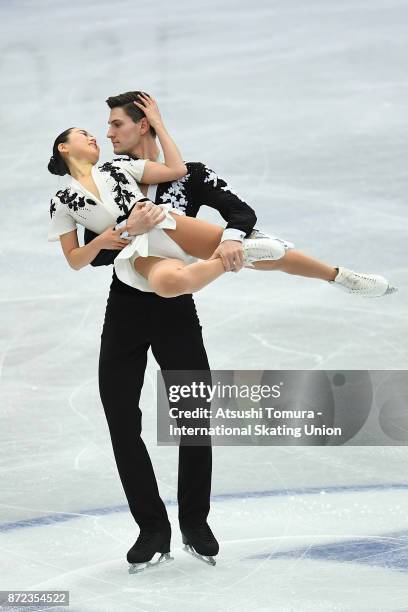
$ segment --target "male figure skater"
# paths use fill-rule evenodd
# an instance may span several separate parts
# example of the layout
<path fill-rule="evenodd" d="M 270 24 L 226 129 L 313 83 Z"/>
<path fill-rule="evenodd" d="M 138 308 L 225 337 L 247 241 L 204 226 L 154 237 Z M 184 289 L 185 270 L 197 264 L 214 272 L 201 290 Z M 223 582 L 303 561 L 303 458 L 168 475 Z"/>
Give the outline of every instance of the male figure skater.
<path fill-rule="evenodd" d="M 171 529 L 164 503 L 160 497 L 154 472 L 147 450 L 141 436 L 141 412 L 138 404 L 143 383 L 149 347 L 162 370 L 210 370 L 201 330 L 192 295 L 184 295 L 170 299 L 136 289 L 121 282 L 113 272 L 101 339 L 99 367 L 99 383 L 100 393 L 110 432 L 115 459 L 131 512 L 140 529 L 139 537 L 126 556 L 135 572 L 146 565 L 158 551 L 161 555 L 159 561 L 169 558 Z M 186 162 L 188 174 L 177 181 L 153 185 L 139 185 L 150 202 L 135 205 L 128 216 L 125 228 L 118 230 L 118 235 L 125 230 L 131 235 L 145 233 L 163 219 L 163 210 L 154 204 L 169 202 L 189 216 L 195 216 L 202 204 L 217 209 L 227 223 L 221 242 L 216 251 L 222 259 L 225 269 L 238 271 L 243 265 L 242 239 L 251 233 L 256 222 L 256 215 L 252 208 L 240 199 L 216 173 L 201 162 Z M 178 479 L 179 524 L 186 549 L 213 565 L 220 546 L 207 523 L 210 504 L 212 461 L 212 446 L 189 446 L 180 444 Z M 133 102 L 138 100 L 139 90 L 108 98 L 107 103 L 110 108 L 108 137 L 112 142 L 115 154 L 160 161 L 161 157 L 154 130 L 143 113 Z M 112 264 L 119 250 L 102 250 L 91 264 L 95 266 Z M 96 235 L 87 229 L 84 237 L 87 244 Z"/>

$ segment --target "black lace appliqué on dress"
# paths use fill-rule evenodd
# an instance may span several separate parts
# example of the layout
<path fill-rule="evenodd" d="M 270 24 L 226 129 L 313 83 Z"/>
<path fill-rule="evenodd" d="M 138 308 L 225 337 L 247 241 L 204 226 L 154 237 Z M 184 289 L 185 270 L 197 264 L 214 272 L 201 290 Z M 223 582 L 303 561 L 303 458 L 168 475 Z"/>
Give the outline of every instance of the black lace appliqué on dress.
<path fill-rule="evenodd" d="M 50 215 L 51 219 L 52 217 L 56 211 L 56 207 L 55 203 L 53 199 L 51 199 L 50 204 Z"/>
<path fill-rule="evenodd" d="M 111 162 L 106 162 L 99 167 L 100 171 L 108 173 L 115 182 L 116 184 L 112 191 L 113 197 L 115 202 L 121 211 L 126 214 L 129 212 L 128 206 L 134 198 L 134 194 L 122 186 L 130 183 L 125 174 L 114 163 L 115 159 Z"/>
<path fill-rule="evenodd" d="M 91 199 L 84 196 L 80 196 L 77 192 L 70 193 L 69 187 L 68 189 L 58 191 L 56 195 L 58 196 L 62 204 L 68 205 L 67 206 L 76 212 L 80 209 L 85 207 L 87 204 L 96 206 L 96 202 Z"/>

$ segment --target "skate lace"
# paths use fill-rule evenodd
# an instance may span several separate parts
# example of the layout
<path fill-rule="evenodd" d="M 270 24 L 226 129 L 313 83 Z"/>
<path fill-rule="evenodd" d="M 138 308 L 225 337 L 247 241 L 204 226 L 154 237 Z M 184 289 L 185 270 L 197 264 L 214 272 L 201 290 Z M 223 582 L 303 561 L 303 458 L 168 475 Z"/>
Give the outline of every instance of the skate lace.
<path fill-rule="evenodd" d="M 350 279 L 350 280 L 353 285 L 358 285 L 362 282 L 360 281 L 363 280 L 367 286 L 372 286 L 376 285 L 377 281 L 378 280 L 368 276 L 364 274 L 359 274 L 353 273 L 353 275 Z"/>
<path fill-rule="evenodd" d="M 352 292 L 364 294 L 368 294 L 377 288 L 377 287 L 381 281 L 381 278 L 374 277 L 363 273 L 349 272 L 347 276 L 340 282 Z M 396 292 L 398 288 L 391 286 L 390 283 L 383 294 L 388 294 Z"/>
<path fill-rule="evenodd" d="M 362 289 L 369 291 L 377 285 L 378 279 L 372 277 L 362 273 L 356 273 L 354 272 L 344 279 L 343 284 L 349 288 L 352 291 L 360 292 Z"/>

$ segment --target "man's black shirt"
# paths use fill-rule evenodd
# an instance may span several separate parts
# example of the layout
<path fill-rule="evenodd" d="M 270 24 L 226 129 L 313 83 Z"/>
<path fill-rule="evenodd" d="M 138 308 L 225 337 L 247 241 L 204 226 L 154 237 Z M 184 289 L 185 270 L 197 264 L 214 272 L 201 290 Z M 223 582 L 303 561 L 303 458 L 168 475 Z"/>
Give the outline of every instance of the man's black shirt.
<path fill-rule="evenodd" d="M 195 217 L 203 204 L 217 210 L 227 223 L 226 229 L 232 228 L 240 230 L 248 236 L 254 227 L 257 219 L 254 210 L 235 193 L 231 189 L 226 182 L 202 162 L 186 162 L 188 173 L 183 177 L 175 181 L 158 184 L 155 199 L 155 204 L 169 203 L 175 208 L 179 209 L 188 216 Z M 114 250 L 102 249 L 90 264 L 96 266 L 113 264 L 115 258 L 120 251 Z M 85 228 L 84 240 L 86 245 L 98 235 Z M 119 284 L 124 285 L 114 274 L 112 288 L 118 288 Z M 130 209 L 128 215 L 118 218 L 118 222 L 130 215 Z M 131 287 L 127 287 L 131 292 L 138 291 Z"/>

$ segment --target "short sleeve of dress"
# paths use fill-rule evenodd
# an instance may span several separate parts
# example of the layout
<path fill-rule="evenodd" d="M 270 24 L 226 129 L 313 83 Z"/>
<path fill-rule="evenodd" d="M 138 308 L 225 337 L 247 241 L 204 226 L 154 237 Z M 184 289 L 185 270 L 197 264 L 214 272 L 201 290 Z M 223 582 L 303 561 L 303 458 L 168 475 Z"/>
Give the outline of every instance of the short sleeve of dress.
<path fill-rule="evenodd" d="M 116 158 L 112 161 L 115 165 L 119 165 L 121 167 L 131 175 L 137 182 L 141 182 L 145 166 L 147 159 L 133 159 L 128 156 L 120 158 Z"/>
<path fill-rule="evenodd" d="M 48 231 L 48 241 L 55 241 L 59 240 L 60 236 L 77 229 L 77 225 L 75 221 L 68 211 L 66 206 L 62 204 L 57 197 L 52 197 L 50 204 L 50 213 L 51 219 Z"/>

